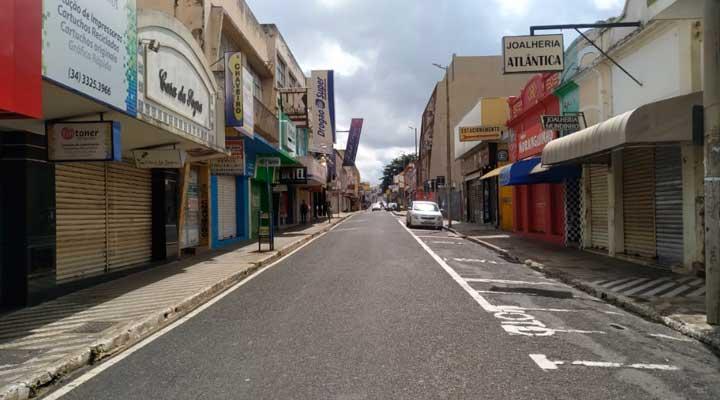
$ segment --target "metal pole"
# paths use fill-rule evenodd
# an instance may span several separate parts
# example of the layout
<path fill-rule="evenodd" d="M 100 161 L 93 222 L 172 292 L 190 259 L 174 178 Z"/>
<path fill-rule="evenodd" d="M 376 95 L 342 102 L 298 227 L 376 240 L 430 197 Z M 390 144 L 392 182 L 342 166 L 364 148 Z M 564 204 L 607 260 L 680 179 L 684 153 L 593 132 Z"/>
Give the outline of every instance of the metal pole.
<path fill-rule="evenodd" d="M 720 324 L 720 151 L 720 91 L 720 0 L 705 0 L 703 36 L 704 76 L 703 94 L 704 108 L 704 121 L 705 135 L 704 139 L 705 161 L 705 178 L 704 182 L 705 202 L 705 252 L 707 322 L 715 325 Z"/>
<path fill-rule="evenodd" d="M 447 146 L 447 175 L 445 183 L 448 202 L 447 206 L 448 228 L 452 228 L 452 200 L 451 196 L 452 190 L 452 156 L 451 158 L 452 134 L 450 128 L 450 107 L 449 84 L 449 67 L 445 67 L 446 75 L 445 77 L 446 81 L 446 120 Z"/>
<path fill-rule="evenodd" d="M 417 129 L 415 126 L 414 130 L 414 134 L 415 152 L 415 157 L 417 161 L 419 156 L 418 151 L 418 144 L 417 133 Z"/>

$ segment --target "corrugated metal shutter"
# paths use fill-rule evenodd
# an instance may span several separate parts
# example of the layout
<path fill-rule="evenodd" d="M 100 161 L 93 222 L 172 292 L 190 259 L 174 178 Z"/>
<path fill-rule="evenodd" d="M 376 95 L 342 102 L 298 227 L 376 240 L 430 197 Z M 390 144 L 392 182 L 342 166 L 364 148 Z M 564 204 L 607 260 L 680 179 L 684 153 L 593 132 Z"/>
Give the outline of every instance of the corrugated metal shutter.
<path fill-rule="evenodd" d="M 218 233 L 221 240 L 235 237 L 237 234 L 237 216 L 236 211 L 237 207 L 236 196 L 236 178 L 233 176 L 217 176 L 218 200 Z"/>
<path fill-rule="evenodd" d="M 151 190 L 151 169 L 139 169 L 127 164 L 117 163 L 109 163 L 107 184 L 108 192 L 108 271 L 125 269 L 151 260 L 152 231 Z"/>
<path fill-rule="evenodd" d="M 650 148 L 642 148 L 638 149 L 624 149 L 623 164 L 623 204 L 624 226 L 625 252 L 629 255 L 650 258 L 654 258 L 656 254 L 655 231 L 655 198 L 654 194 L 655 184 L 654 169 L 655 165 L 654 158 L 654 150 Z"/>
<path fill-rule="evenodd" d="M 103 274 L 106 269 L 106 187 L 106 170 L 102 163 L 73 163 L 69 164 L 57 164 L 55 169 L 56 181 L 56 242 L 57 278 L 58 284 L 70 281 Z"/>
<path fill-rule="evenodd" d="M 482 215 L 483 211 L 482 206 L 482 181 L 478 179 L 470 181 L 469 186 L 470 189 L 469 194 L 470 194 L 469 211 L 470 221 L 476 223 L 482 223 Z"/>
<path fill-rule="evenodd" d="M 683 221 L 682 166 L 681 152 L 679 147 L 660 147 L 655 149 L 655 213 L 657 250 L 658 264 L 665 266 L 683 265 Z"/>
<path fill-rule="evenodd" d="M 592 248 L 608 249 L 608 209 L 609 203 L 608 180 L 608 168 L 604 165 L 592 165 L 589 169 L 589 178 L 591 195 L 590 202 L 591 236 Z"/>

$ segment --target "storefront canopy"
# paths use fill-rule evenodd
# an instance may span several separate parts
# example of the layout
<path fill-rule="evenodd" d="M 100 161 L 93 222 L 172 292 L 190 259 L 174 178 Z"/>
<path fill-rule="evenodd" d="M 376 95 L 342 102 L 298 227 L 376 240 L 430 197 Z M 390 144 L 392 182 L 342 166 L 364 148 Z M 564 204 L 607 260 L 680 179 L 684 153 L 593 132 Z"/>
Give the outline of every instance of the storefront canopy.
<path fill-rule="evenodd" d="M 282 166 L 289 166 L 300 165 L 297 160 L 286 152 L 275 147 L 257 134 L 252 138 L 244 136 L 245 144 L 246 170 L 246 174 L 252 176 L 257 180 L 266 181 L 268 169 L 260 166 L 257 162 L 257 157 L 279 158 Z M 269 168 L 270 174 L 274 176 L 274 168 Z"/>
<path fill-rule="evenodd" d="M 692 140 L 692 106 L 702 104 L 702 95 L 700 92 L 672 98 L 648 104 L 616 116 L 605 121 L 572 134 L 549 142 L 545 147 L 542 154 L 542 164 L 549 165 L 567 162 L 580 161 L 623 146 L 644 145 L 651 145 L 656 143 L 681 142 L 688 142 Z"/>
<path fill-rule="evenodd" d="M 572 165 L 565 165 L 553 167 L 540 167 L 541 157 L 532 157 L 530 158 L 521 160 L 507 166 L 501 168 L 499 172 L 499 183 L 504 186 L 563 182 L 565 179 L 581 177 L 581 170 L 578 166 Z"/>

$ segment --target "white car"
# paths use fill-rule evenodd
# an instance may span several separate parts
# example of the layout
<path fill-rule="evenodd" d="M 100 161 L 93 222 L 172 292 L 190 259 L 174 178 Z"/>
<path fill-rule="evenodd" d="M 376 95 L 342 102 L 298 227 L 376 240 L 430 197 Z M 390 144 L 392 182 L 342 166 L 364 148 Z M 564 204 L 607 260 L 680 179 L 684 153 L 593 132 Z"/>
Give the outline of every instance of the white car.
<path fill-rule="evenodd" d="M 410 227 L 423 226 L 432 227 L 439 230 L 443 228 L 443 217 L 440 209 L 436 202 L 422 201 L 413 201 L 411 209 L 408 210 L 406 217 L 406 226 Z"/>
<path fill-rule="evenodd" d="M 382 205 L 378 202 L 374 203 L 373 203 L 371 208 L 373 212 L 374 211 L 378 211 L 382 210 Z"/>

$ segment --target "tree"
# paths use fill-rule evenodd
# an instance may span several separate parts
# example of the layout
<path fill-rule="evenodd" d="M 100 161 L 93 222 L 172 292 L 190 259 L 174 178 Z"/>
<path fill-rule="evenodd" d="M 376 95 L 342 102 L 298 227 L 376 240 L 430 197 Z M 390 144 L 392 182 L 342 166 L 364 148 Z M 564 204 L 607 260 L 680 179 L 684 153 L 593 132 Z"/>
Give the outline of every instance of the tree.
<path fill-rule="evenodd" d="M 393 184 L 393 177 L 405 169 L 407 165 L 416 160 L 416 156 L 413 154 L 403 154 L 395 158 L 386 165 L 383 169 L 382 178 L 380 186 L 383 192 L 387 190 L 389 186 Z"/>

